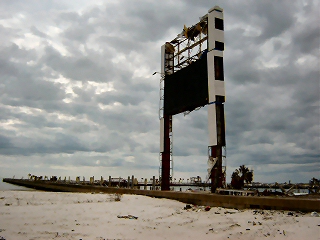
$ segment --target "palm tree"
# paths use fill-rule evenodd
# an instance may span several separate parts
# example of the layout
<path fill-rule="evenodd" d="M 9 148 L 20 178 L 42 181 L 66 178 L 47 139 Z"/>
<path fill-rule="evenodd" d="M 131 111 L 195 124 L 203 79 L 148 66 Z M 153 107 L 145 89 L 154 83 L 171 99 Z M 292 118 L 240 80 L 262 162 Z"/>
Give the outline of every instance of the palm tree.
<path fill-rule="evenodd" d="M 250 171 L 245 165 L 241 165 L 240 167 L 233 172 L 231 177 L 232 181 L 231 182 L 231 186 L 236 189 L 240 189 L 244 187 L 244 182 L 249 183 L 251 183 L 253 179 L 253 171 Z M 241 173 L 241 177 L 240 175 Z"/>
<path fill-rule="evenodd" d="M 241 178 L 239 174 L 239 170 L 237 169 L 232 173 L 231 180 L 232 178 L 231 183 L 232 188 L 239 189 L 241 188 Z"/>
<path fill-rule="evenodd" d="M 241 165 L 239 168 L 239 170 L 243 177 L 245 174 L 248 174 L 246 173 L 250 171 L 249 170 L 245 165 Z"/>

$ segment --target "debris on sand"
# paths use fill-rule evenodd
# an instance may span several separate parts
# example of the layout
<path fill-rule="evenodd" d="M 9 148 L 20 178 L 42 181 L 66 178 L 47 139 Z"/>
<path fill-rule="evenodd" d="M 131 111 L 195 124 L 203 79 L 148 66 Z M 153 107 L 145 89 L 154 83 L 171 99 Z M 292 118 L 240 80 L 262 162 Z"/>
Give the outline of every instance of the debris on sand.
<path fill-rule="evenodd" d="M 138 217 L 131 215 L 125 215 L 123 216 L 119 215 L 116 217 L 120 218 L 129 219 L 138 219 Z"/>

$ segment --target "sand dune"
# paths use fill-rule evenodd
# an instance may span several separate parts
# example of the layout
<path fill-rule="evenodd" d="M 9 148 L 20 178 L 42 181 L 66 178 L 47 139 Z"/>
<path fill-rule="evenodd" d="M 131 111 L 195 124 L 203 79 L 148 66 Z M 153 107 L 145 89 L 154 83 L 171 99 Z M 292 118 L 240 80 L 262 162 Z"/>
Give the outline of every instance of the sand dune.
<path fill-rule="evenodd" d="M 320 218 L 312 216 L 308 213 L 282 211 L 256 210 L 239 210 L 214 207 L 205 212 L 205 206 L 193 206 L 189 209 L 184 209 L 186 204 L 172 200 L 151 198 L 143 196 L 129 195 L 123 195 L 120 201 L 115 201 L 115 195 L 105 194 L 71 193 L 60 193 L 33 191 L 1 191 L 0 196 L 0 239 L 54 239 L 191 239 L 269 239 L 320 239 Z"/>

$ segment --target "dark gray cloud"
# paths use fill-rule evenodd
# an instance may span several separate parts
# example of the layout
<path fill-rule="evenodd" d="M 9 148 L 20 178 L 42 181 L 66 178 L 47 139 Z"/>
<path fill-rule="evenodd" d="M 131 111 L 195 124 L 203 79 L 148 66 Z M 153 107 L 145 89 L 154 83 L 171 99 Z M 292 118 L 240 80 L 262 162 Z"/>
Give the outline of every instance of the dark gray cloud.
<path fill-rule="evenodd" d="M 160 70 L 160 48 L 163 43 L 172 39 L 182 30 L 184 24 L 188 26 L 193 24 L 213 6 L 206 1 L 171 1 L 151 2 L 140 0 L 109 2 L 68 1 L 64 3 L 60 1 L 8 1 L 0 3 L 0 8 L 7 10 L 0 12 L 0 73 L 0 175 L 12 176 L 19 173 L 38 172 L 43 175 L 57 175 L 56 171 L 76 176 L 89 174 L 140 175 L 144 177 L 158 175 L 159 157 L 159 122 L 158 118 L 159 96 L 159 76 L 152 76 L 152 72 Z M 319 168 L 319 48 L 320 30 L 318 22 L 319 4 L 314 1 L 283 1 L 276 4 L 250 0 L 239 3 L 232 1 L 215 1 L 224 9 L 226 50 L 224 55 L 227 101 L 225 105 L 227 134 L 227 152 L 228 177 L 234 169 L 243 163 L 255 169 L 255 181 L 308 181 Z M 208 134 L 207 129 L 207 109 L 205 107 L 186 116 L 174 116 L 173 122 L 174 158 L 174 172 L 185 178 L 195 175 L 206 176 Z"/>
<path fill-rule="evenodd" d="M 30 30 L 32 34 L 37 36 L 40 37 L 44 38 L 48 37 L 48 35 L 38 30 L 35 26 L 31 26 L 30 29 Z"/>

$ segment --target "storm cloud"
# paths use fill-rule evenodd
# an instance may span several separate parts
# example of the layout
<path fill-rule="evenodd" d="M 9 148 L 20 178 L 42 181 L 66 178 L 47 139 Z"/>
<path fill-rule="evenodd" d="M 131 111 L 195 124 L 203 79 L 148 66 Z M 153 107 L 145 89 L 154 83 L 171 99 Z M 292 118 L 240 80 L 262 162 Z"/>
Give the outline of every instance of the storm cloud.
<path fill-rule="evenodd" d="M 224 8 L 225 39 L 224 66 L 227 99 L 225 104 L 227 144 L 227 181 L 230 181 L 231 172 L 240 165 L 244 164 L 255 170 L 255 181 L 266 182 L 282 181 L 305 182 L 319 175 L 320 166 L 319 85 L 319 48 L 320 44 L 319 1 L 283 1 L 275 3 L 248 0 L 239 2 L 229 1 L 148 1 L 144 0 L 130 1 L 50 1 L 2 1 L 0 15 L 0 177 L 25 176 L 30 172 L 37 175 L 104 176 L 129 176 L 145 177 L 158 176 L 159 160 L 159 75 L 151 75 L 156 71 L 160 71 L 160 46 L 173 38 L 186 26 L 194 25 L 214 4 Z M 181 114 L 173 117 L 173 147 L 175 177 L 206 176 L 208 135 L 207 126 L 207 109 L 204 107 L 185 116 Z"/>

